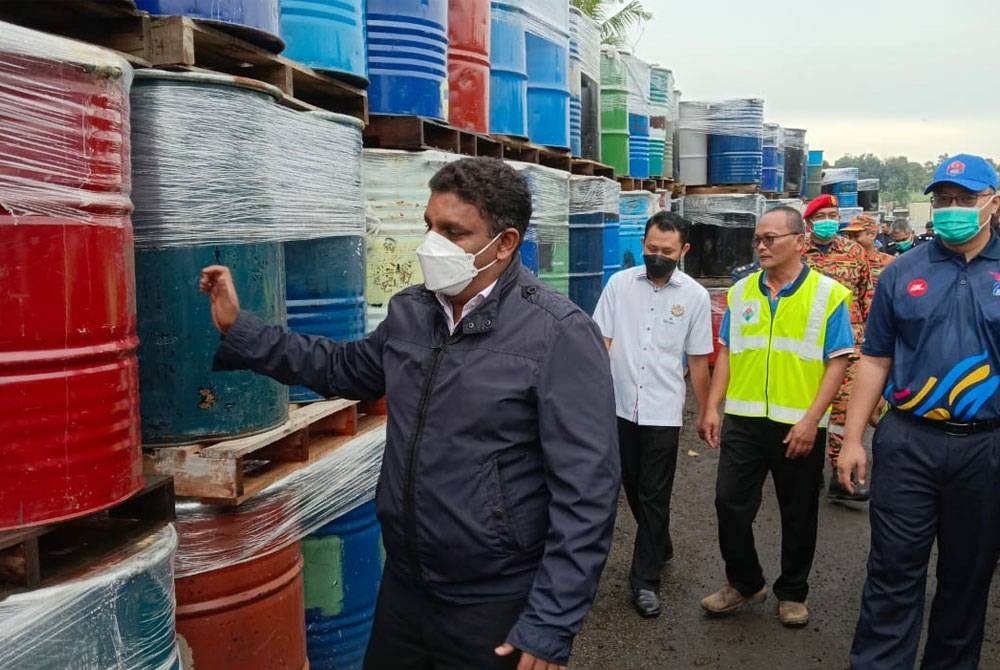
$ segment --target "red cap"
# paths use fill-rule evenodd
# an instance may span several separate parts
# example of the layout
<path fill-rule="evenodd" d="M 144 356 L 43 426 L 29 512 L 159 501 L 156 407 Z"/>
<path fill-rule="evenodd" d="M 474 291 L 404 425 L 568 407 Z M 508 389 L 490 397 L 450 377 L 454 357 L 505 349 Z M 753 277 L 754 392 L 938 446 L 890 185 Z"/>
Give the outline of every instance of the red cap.
<path fill-rule="evenodd" d="M 813 216 L 821 209 L 833 207 L 834 208 L 839 208 L 839 204 L 836 196 L 829 194 L 822 194 L 811 201 L 808 205 L 803 214 L 803 218 L 808 220 Z"/>

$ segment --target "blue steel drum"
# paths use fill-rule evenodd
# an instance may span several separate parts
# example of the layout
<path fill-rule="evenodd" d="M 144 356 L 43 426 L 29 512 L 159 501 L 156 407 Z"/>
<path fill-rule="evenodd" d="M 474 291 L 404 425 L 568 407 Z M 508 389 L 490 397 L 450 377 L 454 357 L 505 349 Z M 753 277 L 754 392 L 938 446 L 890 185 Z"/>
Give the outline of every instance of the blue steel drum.
<path fill-rule="evenodd" d="M 859 168 L 827 168 L 822 175 L 822 192 L 836 195 L 840 208 L 852 208 L 858 206 L 858 190 Z"/>
<path fill-rule="evenodd" d="M 524 24 L 525 17 L 520 7 L 512 2 L 492 2 L 491 7 L 491 36 L 490 49 L 491 67 L 490 90 L 490 133 L 527 137 L 527 86 L 528 82 Z"/>
<path fill-rule="evenodd" d="M 281 242 L 202 244 L 232 212 L 249 231 L 266 226 L 276 214 L 264 208 L 252 212 L 242 211 L 236 204 L 242 196 L 260 193 L 268 187 L 268 175 L 246 156 L 260 147 L 252 141 L 264 132 L 264 111 L 278 92 L 262 84 L 218 75 L 195 73 L 170 73 L 147 70 L 137 75 L 131 94 L 133 221 L 137 236 L 135 264 L 139 349 L 140 402 L 143 443 L 151 446 L 181 444 L 240 436 L 265 431 L 286 421 L 288 413 L 288 391 L 282 384 L 248 371 L 213 371 L 212 362 L 219 343 L 208 300 L 192 291 L 191 282 L 206 265 L 228 265 L 239 290 L 241 306 L 273 324 L 285 324 L 284 256 Z M 219 144 L 210 152 L 201 150 L 196 174 L 190 172 L 191 145 L 205 142 L 210 137 Z M 189 216 L 194 218 L 184 225 L 185 240 L 174 239 L 177 226 Z M 231 108 L 240 110 L 236 117 L 221 112 Z"/>
<path fill-rule="evenodd" d="M 139 668 L 151 670 L 182 670 L 175 632 L 175 601 L 173 561 L 178 542 L 177 533 L 170 524 L 147 535 L 121 543 L 67 577 L 47 580 L 44 587 L 24 592 L 14 592 L 0 601 L 0 665 L 5 670 L 120 668 Z M 79 543 L 110 544 L 108 535 L 82 525 L 75 536 Z"/>
<path fill-rule="evenodd" d="M 345 514 L 303 539 L 302 546 L 308 659 L 311 670 L 361 670 L 370 635 L 383 564 L 379 525 L 375 516 L 375 502 L 368 502 Z"/>
<path fill-rule="evenodd" d="M 604 216 L 602 212 L 591 212 L 570 215 L 570 273 L 569 287 L 571 300 L 589 314 L 593 314 L 602 289 L 604 270 Z"/>
<path fill-rule="evenodd" d="M 765 124 L 763 142 L 761 190 L 767 193 L 779 193 L 783 191 L 783 174 L 784 152 L 781 144 L 782 130 L 777 124 Z"/>
<path fill-rule="evenodd" d="M 761 188 L 764 192 L 779 192 L 778 183 L 779 179 L 778 168 L 778 151 L 777 147 L 772 147 L 764 146 L 762 156 L 763 160 Z"/>
<path fill-rule="evenodd" d="M 269 323 L 284 322 L 285 306 L 283 281 L 284 259 L 280 242 L 255 244 L 135 250 L 138 313 L 140 392 L 143 443 L 147 445 L 185 444 L 207 439 L 222 439 L 264 431 L 287 420 L 288 388 L 274 381 L 248 371 L 213 372 L 212 363 L 219 341 L 207 299 L 191 293 L 191 277 L 198 277 L 202 268 L 218 263 L 229 267 L 239 291 L 241 308 L 253 312 Z"/>
<path fill-rule="evenodd" d="M 808 150 L 807 166 L 822 166 L 823 162 L 824 150 Z"/>
<path fill-rule="evenodd" d="M 582 102 L 581 98 L 571 95 L 570 102 L 570 148 L 573 156 L 582 156 Z"/>
<path fill-rule="evenodd" d="M 832 194 L 839 195 L 852 193 L 856 193 L 858 190 L 858 180 L 850 180 L 852 181 L 835 182 L 825 185 L 827 191 Z"/>
<path fill-rule="evenodd" d="M 569 297 L 588 314 L 593 314 L 601 292 L 604 272 L 604 203 L 606 199 L 606 191 L 611 181 L 598 177 L 576 177 L 570 179 L 569 258 Z"/>
<path fill-rule="evenodd" d="M 760 183 L 762 175 L 762 138 L 722 135 L 711 135 L 709 139 L 709 183 L 715 185 L 744 184 Z"/>
<path fill-rule="evenodd" d="M 640 115 L 629 113 L 629 154 L 630 176 L 637 178 L 648 178 L 650 174 L 650 117 L 646 115 Z"/>
<path fill-rule="evenodd" d="M 620 196 L 621 190 L 620 186 L 615 180 L 606 179 L 605 184 L 604 202 L 602 208 L 604 225 L 603 240 L 603 268 L 602 287 L 606 285 L 611 276 L 622 269 L 619 237 L 620 229 Z"/>
<path fill-rule="evenodd" d="M 526 31 L 525 38 L 528 80 L 527 87 L 528 134 L 532 142 L 546 146 L 570 148 L 569 111 L 569 82 L 568 39 L 558 43 Z"/>
<path fill-rule="evenodd" d="M 836 194 L 840 208 L 857 208 L 859 201 L 858 192 L 845 193 L 840 193 Z"/>
<path fill-rule="evenodd" d="M 621 193 L 620 203 L 619 254 L 623 268 L 631 268 L 643 263 L 643 250 L 642 239 L 645 233 L 645 225 L 652 213 L 651 208 L 652 199 L 650 193 L 646 191 L 630 191 Z"/>
<path fill-rule="evenodd" d="M 367 83 L 367 62 L 365 32 L 365 13 L 364 0 L 281 0 L 281 34 L 286 43 L 285 56 L 315 69 L 326 71 Z"/>
<path fill-rule="evenodd" d="M 448 37 L 448 0 L 422 0 L 418 2 L 403 0 L 367 0 L 366 32 L 368 55 L 368 71 L 370 83 L 368 92 L 370 112 L 377 114 L 416 115 L 447 121 L 448 78 L 447 63 Z"/>
<path fill-rule="evenodd" d="M 569 83 L 570 97 L 569 107 L 570 139 L 570 148 L 572 156 L 582 156 L 582 100 L 580 94 L 581 87 L 582 67 L 578 37 L 575 22 L 578 16 L 582 17 L 582 13 L 575 7 L 570 8 L 574 16 L 570 34 L 569 53 L 570 69 L 569 73 L 570 79 Z"/>
<path fill-rule="evenodd" d="M 604 212 L 604 232 L 603 237 L 604 241 L 603 268 L 602 286 L 606 285 L 611 276 L 622 269 L 620 245 L 620 215 Z"/>
<path fill-rule="evenodd" d="M 136 0 L 137 7 L 154 15 L 184 15 L 211 22 L 217 27 L 249 40 L 277 53 L 282 51 L 284 44 L 278 36 L 280 31 L 279 10 L 279 0 Z"/>
<path fill-rule="evenodd" d="M 528 227 L 519 250 L 521 258 L 522 264 L 530 270 L 534 275 L 538 276 L 540 262 L 539 257 L 538 235 L 536 226 L 531 222 Z"/>
<path fill-rule="evenodd" d="M 365 268 L 366 264 L 364 238 L 359 236 L 343 236 L 284 243 L 288 328 L 296 332 L 323 336 L 338 342 L 354 341 L 363 338 L 366 330 L 365 289 Z M 302 385 L 289 388 L 289 401 L 304 402 L 319 400 L 323 397 Z"/>

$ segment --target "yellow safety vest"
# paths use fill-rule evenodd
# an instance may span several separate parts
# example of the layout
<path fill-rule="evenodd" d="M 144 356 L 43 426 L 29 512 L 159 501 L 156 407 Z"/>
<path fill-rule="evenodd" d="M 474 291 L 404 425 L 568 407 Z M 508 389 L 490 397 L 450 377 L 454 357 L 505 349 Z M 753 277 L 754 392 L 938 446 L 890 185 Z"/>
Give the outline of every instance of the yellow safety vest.
<path fill-rule="evenodd" d="M 828 319 L 842 303 L 850 304 L 851 290 L 812 269 L 792 295 L 781 297 L 772 317 L 768 296 L 760 288 L 760 272 L 754 273 L 735 284 L 728 293 L 730 316 L 729 350 L 730 372 L 725 411 L 729 414 L 751 417 L 766 417 L 779 423 L 794 424 L 803 418 L 818 393 L 825 370 L 824 353 Z M 828 407 L 820 425 L 827 426 L 830 412 Z"/>

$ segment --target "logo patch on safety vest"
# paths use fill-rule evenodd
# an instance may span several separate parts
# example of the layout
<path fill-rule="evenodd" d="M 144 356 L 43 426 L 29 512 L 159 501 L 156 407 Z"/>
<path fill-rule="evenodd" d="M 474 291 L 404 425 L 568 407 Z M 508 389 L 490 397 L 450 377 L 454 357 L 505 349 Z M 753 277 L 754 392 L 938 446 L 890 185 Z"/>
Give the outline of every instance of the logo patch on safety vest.
<path fill-rule="evenodd" d="M 753 301 L 749 301 L 744 305 L 741 316 L 745 324 L 755 324 L 759 322 L 760 318 L 760 302 L 755 300 Z"/>

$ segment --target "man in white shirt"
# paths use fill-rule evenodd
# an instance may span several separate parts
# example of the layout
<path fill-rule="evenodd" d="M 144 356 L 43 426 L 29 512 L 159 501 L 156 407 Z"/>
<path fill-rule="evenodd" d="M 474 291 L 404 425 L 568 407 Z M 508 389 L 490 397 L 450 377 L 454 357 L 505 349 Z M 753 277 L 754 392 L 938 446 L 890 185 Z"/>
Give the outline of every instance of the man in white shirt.
<path fill-rule="evenodd" d="M 602 293 L 594 317 L 609 349 L 614 382 L 623 482 L 630 509 L 638 525 L 630 574 L 633 602 L 638 613 L 646 619 L 660 615 L 659 589 L 661 567 L 674 556 L 669 530 L 669 507 L 677 460 L 679 436 L 686 393 L 684 370 L 685 355 L 700 413 L 705 406 L 709 389 L 708 355 L 713 351 L 710 298 L 706 289 L 677 268 L 677 263 L 688 251 L 689 222 L 672 212 L 659 212 L 648 220 L 643 241 L 645 264 L 614 274 Z"/>

